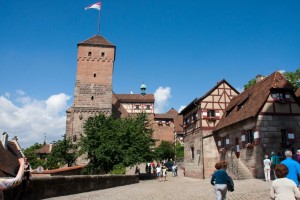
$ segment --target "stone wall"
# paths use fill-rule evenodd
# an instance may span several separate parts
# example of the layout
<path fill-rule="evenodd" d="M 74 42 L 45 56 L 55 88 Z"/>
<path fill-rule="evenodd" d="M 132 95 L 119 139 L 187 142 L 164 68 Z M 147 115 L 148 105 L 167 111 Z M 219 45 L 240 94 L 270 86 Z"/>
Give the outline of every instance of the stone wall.
<path fill-rule="evenodd" d="M 76 176 L 59 176 L 53 177 L 33 178 L 31 179 L 30 188 L 26 189 L 22 196 L 22 199 L 27 200 L 32 200 L 48 198 L 59 196 L 67 195 L 97 190 L 126 185 L 130 184 L 139 183 L 139 177 L 136 175 L 83 175 L 78 175 Z M 12 189 L 4 191 L 4 200 L 15 199 L 17 191 Z"/>

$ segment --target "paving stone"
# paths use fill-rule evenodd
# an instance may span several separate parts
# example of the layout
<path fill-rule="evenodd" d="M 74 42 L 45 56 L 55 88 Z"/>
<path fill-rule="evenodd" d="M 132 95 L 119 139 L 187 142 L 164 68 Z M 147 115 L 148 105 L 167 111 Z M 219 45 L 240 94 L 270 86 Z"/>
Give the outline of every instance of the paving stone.
<path fill-rule="evenodd" d="M 180 176 L 181 174 L 179 171 L 179 176 L 173 178 L 169 172 L 166 182 L 160 182 L 157 180 L 143 180 L 136 184 L 129 185 L 106 189 L 71 195 L 52 198 L 47 200 L 63 200 L 71 199 L 74 200 L 100 200 L 104 199 L 117 200 L 187 200 L 204 200 L 215 199 L 214 189 L 209 179 L 201 180 Z M 268 182 L 258 179 L 249 179 L 247 180 L 234 180 L 235 188 L 235 192 L 227 192 L 227 200 L 263 200 L 270 199 L 269 193 L 272 182 Z"/>

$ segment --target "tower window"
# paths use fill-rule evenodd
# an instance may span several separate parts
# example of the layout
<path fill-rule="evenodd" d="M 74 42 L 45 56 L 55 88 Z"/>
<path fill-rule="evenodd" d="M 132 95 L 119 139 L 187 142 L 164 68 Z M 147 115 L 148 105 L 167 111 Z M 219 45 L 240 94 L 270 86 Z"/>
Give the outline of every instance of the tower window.
<path fill-rule="evenodd" d="M 91 100 L 94 100 L 94 96 L 93 97 L 92 95 Z"/>
<path fill-rule="evenodd" d="M 92 56 L 92 52 L 88 52 L 88 56 Z"/>
<path fill-rule="evenodd" d="M 94 77 L 96 77 L 96 73 L 94 73 Z"/>
<path fill-rule="evenodd" d="M 105 56 L 105 52 L 102 52 L 101 55 L 103 58 Z"/>

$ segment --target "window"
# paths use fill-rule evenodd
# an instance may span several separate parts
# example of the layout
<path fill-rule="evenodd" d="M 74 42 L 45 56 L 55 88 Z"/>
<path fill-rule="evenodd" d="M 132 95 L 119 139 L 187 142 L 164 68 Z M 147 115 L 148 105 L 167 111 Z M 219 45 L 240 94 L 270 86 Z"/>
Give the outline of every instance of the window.
<path fill-rule="evenodd" d="M 96 73 L 94 73 L 94 77 L 96 77 Z"/>
<path fill-rule="evenodd" d="M 207 116 L 210 117 L 215 117 L 216 115 L 215 114 L 215 110 L 207 110 Z"/>
<path fill-rule="evenodd" d="M 94 96 L 93 97 L 92 95 L 91 100 L 94 100 Z"/>
<path fill-rule="evenodd" d="M 146 110 L 150 110 L 151 109 L 151 105 L 146 105 Z"/>
<path fill-rule="evenodd" d="M 239 110 L 243 108 L 245 103 L 247 102 L 248 98 L 247 98 L 239 104 L 237 106 L 237 110 Z"/>
<path fill-rule="evenodd" d="M 224 137 L 222 138 L 221 147 L 226 148 L 226 137 Z"/>
<path fill-rule="evenodd" d="M 140 105 L 135 105 L 135 109 L 138 110 L 140 109 Z"/>
<path fill-rule="evenodd" d="M 281 129 L 281 133 L 282 143 L 287 143 L 288 141 L 288 137 L 287 130 L 285 129 Z"/>
<path fill-rule="evenodd" d="M 88 52 L 88 56 L 92 56 L 92 52 Z"/>
<path fill-rule="evenodd" d="M 252 129 L 251 130 L 247 130 L 246 133 L 246 139 L 247 143 L 252 143 L 254 140 L 254 135 Z"/>
<path fill-rule="evenodd" d="M 191 154 L 191 158 L 193 161 L 194 157 L 194 147 L 192 147 L 190 148 Z"/>
<path fill-rule="evenodd" d="M 77 136 L 75 135 L 73 135 L 73 141 L 76 142 L 77 138 Z"/>
<path fill-rule="evenodd" d="M 103 58 L 105 56 L 105 52 L 102 52 L 101 55 Z"/>

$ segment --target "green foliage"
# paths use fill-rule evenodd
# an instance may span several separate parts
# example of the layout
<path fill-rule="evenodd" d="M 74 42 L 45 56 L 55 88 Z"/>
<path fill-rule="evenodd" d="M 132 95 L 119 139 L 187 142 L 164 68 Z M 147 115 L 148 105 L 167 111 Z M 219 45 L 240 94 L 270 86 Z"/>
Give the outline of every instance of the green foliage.
<path fill-rule="evenodd" d="M 65 139 L 65 138 L 62 140 L 56 141 L 51 152 L 47 157 L 47 162 L 46 162 L 48 170 L 49 169 L 53 169 L 58 168 L 65 165 L 71 166 L 75 163 L 77 156 L 75 152 L 77 148 L 75 144 L 72 144 L 71 140 L 69 139 Z"/>
<path fill-rule="evenodd" d="M 299 88 L 300 86 L 300 68 L 299 68 L 294 72 L 284 72 L 283 74 L 286 79 L 292 84 L 295 90 Z"/>
<path fill-rule="evenodd" d="M 140 114 L 135 117 L 121 118 L 115 119 L 111 116 L 105 116 L 100 114 L 94 117 L 90 117 L 84 124 L 84 131 L 85 135 L 80 139 L 79 145 L 81 150 L 81 154 L 86 153 L 89 160 L 90 160 L 87 173 L 92 174 L 100 173 L 103 171 L 106 173 L 113 171 L 115 165 L 121 164 L 126 167 L 131 166 L 137 163 L 141 163 L 154 157 L 150 147 L 154 145 L 154 141 L 152 138 L 152 134 L 153 130 L 144 126 L 148 123 L 147 114 Z"/>
<path fill-rule="evenodd" d="M 113 170 L 112 169 L 111 174 L 125 174 L 126 170 L 126 168 L 122 163 L 120 164 L 114 165 Z"/>
<path fill-rule="evenodd" d="M 176 141 L 175 149 L 176 155 L 176 159 L 180 159 L 184 158 L 184 146 L 182 145 L 181 144 L 179 141 Z"/>
<path fill-rule="evenodd" d="M 35 144 L 27 148 L 23 151 L 30 164 L 32 168 L 32 169 L 36 169 L 39 166 L 45 166 L 45 161 L 40 159 L 39 158 L 36 152 L 36 150 L 40 149 L 43 145 L 41 144 L 35 143 Z"/>
<path fill-rule="evenodd" d="M 174 159 L 175 155 L 175 153 L 174 144 L 172 142 L 166 141 L 161 141 L 160 145 L 159 146 L 155 148 L 155 152 L 157 157 L 157 159 L 161 160 L 168 159 Z"/>
<path fill-rule="evenodd" d="M 256 81 L 255 77 L 253 80 L 252 78 L 249 82 L 248 80 L 248 83 L 244 85 L 244 90 L 245 90 L 253 86 L 254 84 L 255 86 Z"/>

